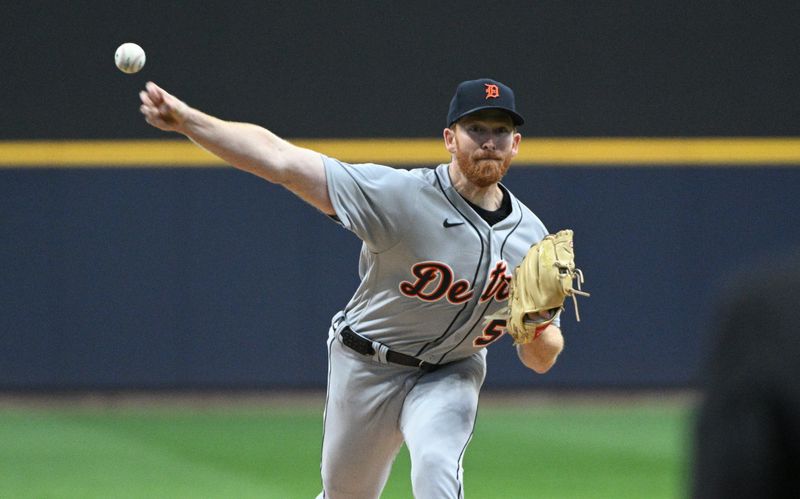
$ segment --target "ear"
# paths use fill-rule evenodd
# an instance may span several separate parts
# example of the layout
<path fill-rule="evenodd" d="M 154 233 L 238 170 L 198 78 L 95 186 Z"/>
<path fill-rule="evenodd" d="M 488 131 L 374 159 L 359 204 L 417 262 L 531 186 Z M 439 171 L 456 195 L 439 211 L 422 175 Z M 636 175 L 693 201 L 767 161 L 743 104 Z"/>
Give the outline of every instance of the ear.
<path fill-rule="evenodd" d="M 453 155 L 455 155 L 457 149 L 456 144 L 455 133 L 454 129 L 448 128 L 443 129 L 443 136 L 445 144 L 446 149 Z"/>
<path fill-rule="evenodd" d="M 511 149 L 512 157 L 514 157 L 518 154 L 520 142 L 521 142 L 521 134 L 519 133 L 514 133 L 512 140 L 512 147 Z"/>

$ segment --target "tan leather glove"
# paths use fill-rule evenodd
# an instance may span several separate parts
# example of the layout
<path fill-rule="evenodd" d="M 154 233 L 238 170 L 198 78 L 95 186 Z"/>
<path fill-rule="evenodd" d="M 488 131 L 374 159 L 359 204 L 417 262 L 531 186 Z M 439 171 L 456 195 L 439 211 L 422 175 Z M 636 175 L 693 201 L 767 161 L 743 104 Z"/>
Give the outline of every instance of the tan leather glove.
<path fill-rule="evenodd" d="M 514 340 L 514 344 L 521 344 L 533 341 L 543 329 L 549 325 L 563 308 L 566 297 L 571 296 L 575 305 L 576 319 L 580 321 L 575 295 L 590 296 L 580 289 L 583 282 L 583 273 L 574 265 L 573 230 L 561 230 L 555 234 L 551 234 L 532 246 L 518 267 L 514 270 L 510 285 L 510 291 L 507 307 L 492 316 L 494 318 L 505 317 L 507 330 Z M 574 280 L 577 290 L 573 285 Z"/>

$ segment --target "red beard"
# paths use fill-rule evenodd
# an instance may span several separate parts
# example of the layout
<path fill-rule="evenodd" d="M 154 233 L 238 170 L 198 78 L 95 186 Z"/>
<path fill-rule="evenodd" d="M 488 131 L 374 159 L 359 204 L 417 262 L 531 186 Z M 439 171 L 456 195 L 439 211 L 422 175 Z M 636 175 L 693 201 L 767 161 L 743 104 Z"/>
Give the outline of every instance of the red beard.
<path fill-rule="evenodd" d="M 510 156 L 505 157 L 483 150 L 477 150 L 472 156 L 457 149 L 456 158 L 460 169 L 470 182 L 479 187 L 483 188 L 488 187 L 499 182 L 508 170 L 510 166 L 512 158 Z"/>

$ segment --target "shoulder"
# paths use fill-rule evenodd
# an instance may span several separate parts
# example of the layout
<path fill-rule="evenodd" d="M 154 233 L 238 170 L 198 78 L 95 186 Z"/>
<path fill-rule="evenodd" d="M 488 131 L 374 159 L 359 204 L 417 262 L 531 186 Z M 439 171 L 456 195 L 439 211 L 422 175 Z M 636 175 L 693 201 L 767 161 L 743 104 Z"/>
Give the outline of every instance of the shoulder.
<path fill-rule="evenodd" d="M 354 178 L 372 181 L 376 181 L 422 183 L 430 183 L 429 172 L 432 173 L 432 170 L 428 168 L 419 168 L 410 170 L 373 163 L 349 163 L 333 158 L 322 155 L 327 175 L 346 175 Z"/>
<path fill-rule="evenodd" d="M 520 224 L 534 231 L 541 238 L 548 234 L 547 228 L 540 218 L 526 205 L 518 198 L 505 186 L 503 186 L 511 197 L 512 205 L 512 210 L 519 210 L 520 214 Z"/>

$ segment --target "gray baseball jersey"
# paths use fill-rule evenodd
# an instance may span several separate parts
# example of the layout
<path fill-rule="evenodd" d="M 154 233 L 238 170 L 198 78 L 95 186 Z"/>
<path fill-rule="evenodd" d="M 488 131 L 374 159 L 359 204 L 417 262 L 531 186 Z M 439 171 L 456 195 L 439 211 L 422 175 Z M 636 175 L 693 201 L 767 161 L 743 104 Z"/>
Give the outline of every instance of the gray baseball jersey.
<path fill-rule="evenodd" d="M 433 169 L 400 170 L 373 164 L 350 165 L 323 156 L 329 194 L 339 222 L 363 240 L 359 266 L 361 283 L 348 305 L 333 318 L 328 341 L 328 378 L 321 466 L 324 499 L 378 498 L 389 476 L 393 459 L 405 441 L 411 456 L 413 496 L 420 499 L 460 499 L 464 498 L 462 459 L 473 432 L 480 389 L 485 377 L 485 347 L 505 334 L 505 320 L 483 320 L 507 302 L 511 272 L 534 242 L 541 240 L 547 232 L 541 221 L 511 194 L 511 213 L 492 227 L 476 213 L 451 185 L 447 164 Z M 386 349 L 444 366 L 433 371 L 387 362 Z M 347 346 L 342 331 L 348 328 L 372 342 L 374 355 L 362 354 Z"/>
<path fill-rule="evenodd" d="M 331 200 L 341 224 L 355 233 L 363 242 L 359 267 L 361 284 L 344 310 L 345 322 L 356 332 L 400 352 L 437 364 L 465 358 L 499 338 L 506 330 L 496 324 L 484 324 L 484 317 L 502 307 L 508 296 L 508 282 L 514 267 L 519 264 L 532 243 L 539 242 L 548 232 L 536 216 L 512 195 L 512 213 L 494 226 L 489 226 L 458 193 L 451 183 L 446 164 L 430 169 L 400 170 L 373 164 L 350 165 L 328 158 L 324 158 Z"/>

